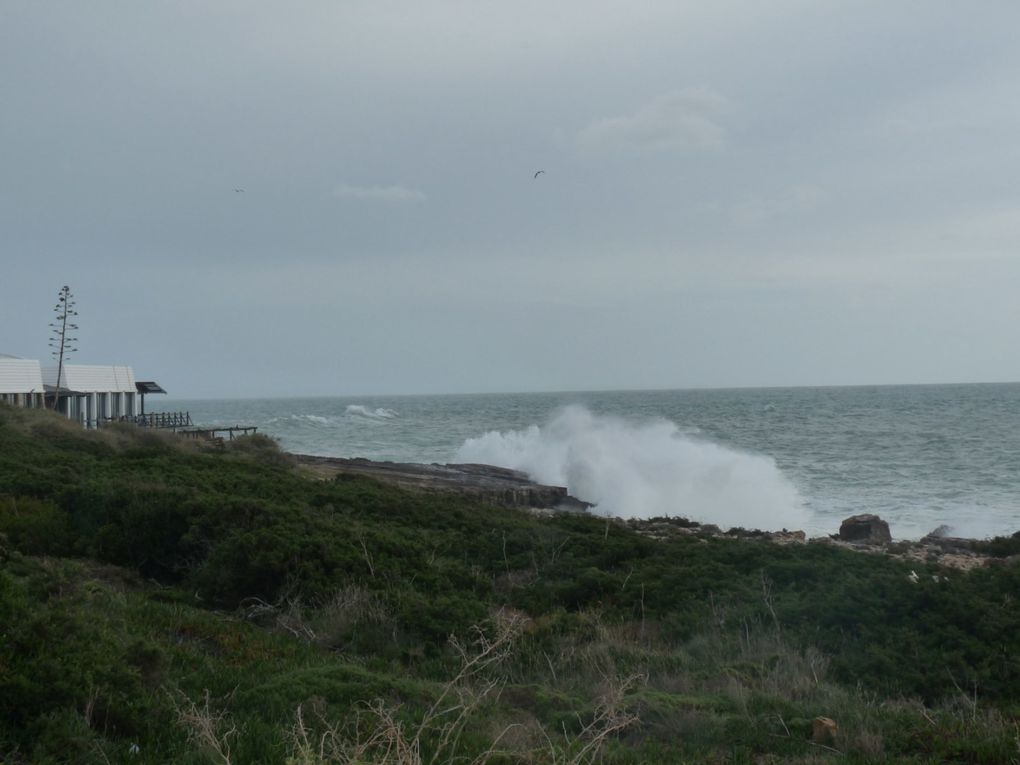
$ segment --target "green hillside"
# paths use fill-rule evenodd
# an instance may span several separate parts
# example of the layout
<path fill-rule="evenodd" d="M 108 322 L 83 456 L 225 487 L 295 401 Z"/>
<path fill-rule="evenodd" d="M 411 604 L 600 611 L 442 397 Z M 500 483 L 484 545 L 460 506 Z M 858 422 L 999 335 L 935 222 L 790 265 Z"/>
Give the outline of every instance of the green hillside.
<path fill-rule="evenodd" d="M 261 435 L 208 447 L 127 427 L 87 433 L 51 414 L 0 407 L 0 763 L 140 763 L 513 763 L 1020 762 L 1020 566 L 1013 559 L 1019 540 L 1002 539 L 987 547 L 998 563 L 964 573 L 841 549 L 821 542 L 793 545 L 692 535 L 658 540 L 625 523 L 581 515 L 545 516 L 476 504 L 455 496 L 409 493 L 365 479 L 316 480 Z M 812 720 L 820 715 L 835 720 L 838 731 L 812 742 Z"/>

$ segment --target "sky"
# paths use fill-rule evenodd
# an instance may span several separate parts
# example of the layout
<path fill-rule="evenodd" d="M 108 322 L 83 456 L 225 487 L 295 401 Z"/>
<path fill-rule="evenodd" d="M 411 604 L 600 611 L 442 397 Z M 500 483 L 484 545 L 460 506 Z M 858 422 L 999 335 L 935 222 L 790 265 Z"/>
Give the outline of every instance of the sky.
<path fill-rule="evenodd" d="M 76 363 L 129 364 L 178 398 L 1007 381 L 1020 380 L 1020 7 L 1015 1 L 705 0 L 514 0 L 157 1 L 4 0 L 0 5 L 0 352 L 47 360 L 52 308 L 61 285 L 70 285 L 80 314 Z"/>

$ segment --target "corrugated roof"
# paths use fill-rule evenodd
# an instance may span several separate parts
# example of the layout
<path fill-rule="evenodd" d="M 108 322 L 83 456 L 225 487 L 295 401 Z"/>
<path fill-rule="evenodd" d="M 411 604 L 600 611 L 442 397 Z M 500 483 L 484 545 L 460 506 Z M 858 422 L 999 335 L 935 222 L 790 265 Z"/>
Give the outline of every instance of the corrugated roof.
<path fill-rule="evenodd" d="M 65 364 L 60 383 L 61 387 L 84 392 L 136 392 L 135 380 L 133 370 L 130 366 L 120 365 L 79 365 Z M 43 368 L 43 378 L 48 385 L 56 385 L 58 367 L 54 365 Z"/>
<path fill-rule="evenodd" d="M 0 393 L 43 393 L 43 379 L 39 362 L 35 360 L 21 359 L 9 356 L 1 356 L 0 361 Z"/>

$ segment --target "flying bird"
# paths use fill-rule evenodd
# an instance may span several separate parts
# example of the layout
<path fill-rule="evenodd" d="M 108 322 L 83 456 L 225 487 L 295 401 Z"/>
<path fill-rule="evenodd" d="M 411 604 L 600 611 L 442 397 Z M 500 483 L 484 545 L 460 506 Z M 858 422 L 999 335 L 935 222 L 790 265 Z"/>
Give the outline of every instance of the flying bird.
<path fill-rule="evenodd" d="M 534 173 L 533 178 L 533 179 L 537 179 L 537 178 L 540 174 L 544 174 L 546 172 L 543 170 L 539 170 Z"/>

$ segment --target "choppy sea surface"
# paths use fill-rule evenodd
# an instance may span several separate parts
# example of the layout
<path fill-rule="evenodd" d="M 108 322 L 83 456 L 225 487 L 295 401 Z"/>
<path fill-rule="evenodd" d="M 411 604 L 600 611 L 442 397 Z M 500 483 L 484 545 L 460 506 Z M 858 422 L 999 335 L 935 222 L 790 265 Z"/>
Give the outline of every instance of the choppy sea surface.
<path fill-rule="evenodd" d="M 844 517 L 868 511 L 889 521 L 894 538 L 917 538 L 944 524 L 956 535 L 980 537 L 1020 531 L 1020 384 L 996 384 L 556 393 L 219 400 L 149 400 L 150 410 L 190 411 L 194 422 L 210 426 L 255 425 L 295 453 L 416 462 L 481 462 L 524 470 L 540 482 L 567 486 L 573 495 L 597 504 L 596 511 L 626 517 L 678 515 L 727 527 L 803 529 L 812 535 L 835 532 Z"/>

